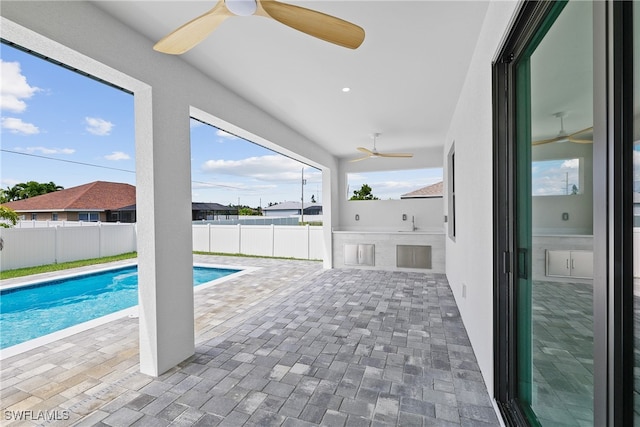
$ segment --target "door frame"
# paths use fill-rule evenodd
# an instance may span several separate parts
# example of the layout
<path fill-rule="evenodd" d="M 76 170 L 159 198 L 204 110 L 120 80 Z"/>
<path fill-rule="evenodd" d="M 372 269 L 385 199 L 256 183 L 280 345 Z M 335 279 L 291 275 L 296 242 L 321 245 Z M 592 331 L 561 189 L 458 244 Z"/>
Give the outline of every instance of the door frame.
<path fill-rule="evenodd" d="M 594 161 L 593 165 L 594 223 L 594 425 L 604 426 L 633 425 L 633 160 L 630 154 L 633 147 L 633 99 L 627 95 L 633 92 L 633 42 L 631 3 L 615 1 L 593 1 L 594 63 Z M 506 425 L 529 425 L 518 401 L 516 305 L 517 255 L 515 204 L 516 80 L 515 65 L 554 6 L 556 2 L 522 2 L 492 65 L 493 105 L 493 205 L 494 213 L 493 236 L 494 302 L 494 395 Z"/>

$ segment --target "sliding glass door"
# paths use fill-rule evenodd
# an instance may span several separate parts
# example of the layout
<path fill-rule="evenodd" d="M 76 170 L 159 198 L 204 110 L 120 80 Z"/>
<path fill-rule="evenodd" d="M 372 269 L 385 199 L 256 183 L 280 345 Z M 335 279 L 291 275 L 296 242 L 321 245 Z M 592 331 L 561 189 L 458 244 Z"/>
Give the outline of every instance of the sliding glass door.
<path fill-rule="evenodd" d="M 631 156 L 633 160 L 633 183 L 632 187 L 633 221 L 633 305 L 634 314 L 633 319 L 635 340 L 634 347 L 634 400 L 633 404 L 634 410 L 634 426 L 640 426 L 640 1 L 636 0 L 632 3 L 633 47 L 633 99 L 632 136 L 633 142 Z"/>
<path fill-rule="evenodd" d="M 516 64 L 516 103 L 515 184 L 516 210 L 515 214 L 517 319 L 517 354 L 518 392 L 520 402 L 530 424 L 576 426 L 593 425 L 593 106 L 593 61 L 592 4 L 583 0 L 558 4 L 551 10 Z"/>
<path fill-rule="evenodd" d="M 494 165 L 494 251 L 495 397 L 507 426 L 640 426 L 640 1 L 589 1 L 571 0 L 558 2 L 523 2 L 493 65 Z"/>

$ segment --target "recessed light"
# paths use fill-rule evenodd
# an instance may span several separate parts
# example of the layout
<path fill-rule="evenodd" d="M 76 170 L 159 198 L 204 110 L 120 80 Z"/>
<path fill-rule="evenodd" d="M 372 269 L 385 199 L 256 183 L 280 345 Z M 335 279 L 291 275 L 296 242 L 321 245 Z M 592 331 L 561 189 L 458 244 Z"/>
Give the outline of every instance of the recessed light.
<path fill-rule="evenodd" d="M 343 87 L 342 89 L 343 93 L 344 91 L 345 93 L 350 91 L 351 89 L 348 87 Z"/>

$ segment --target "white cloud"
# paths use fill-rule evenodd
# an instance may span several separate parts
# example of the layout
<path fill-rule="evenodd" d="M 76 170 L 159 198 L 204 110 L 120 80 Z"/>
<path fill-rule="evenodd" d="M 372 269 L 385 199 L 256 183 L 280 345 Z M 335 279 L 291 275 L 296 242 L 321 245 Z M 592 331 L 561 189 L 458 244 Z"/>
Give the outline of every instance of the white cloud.
<path fill-rule="evenodd" d="M 288 181 L 301 180 L 302 164 L 294 160 L 284 156 L 278 155 L 266 155 L 259 157 L 254 157 L 238 160 L 209 160 L 202 165 L 202 171 L 207 172 L 246 177 L 267 181 Z M 309 180 L 316 179 L 321 175 L 319 171 L 307 168 L 305 171 L 305 179 Z"/>
<path fill-rule="evenodd" d="M 30 154 L 38 153 L 46 155 L 57 154 L 73 154 L 75 151 L 75 149 L 69 148 L 50 148 L 39 146 L 34 147 L 18 148 L 14 150 Z"/>
<path fill-rule="evenodd" d="M 22 74 L 19 62 L 5 62 L 0 59 L 0 109 L 10 111 L 16 113 L 20 113 L 25 111 L 27 106 L 24 100 L 32 97 L 40 88 L 29 85 L 26 77 Z"/>
<path fill-rule="evenodd" d="M 8 117 L 3 117 L 1 123 L 1 127 L 8 130 L 10 132 L 15 134 L 32 135 L 40 133 L 38 127 L 30 123 L 23 122 L 21 119 Z"/>
<path fill-rule="evenodd" d="M 566 160 L 562 163 L 561 168 L 566 169 L 575 169 L 579 168 L 579 159 L 570 159 Z"/>
<path fill-rule="evenodd" d="M 122 160 L 126 160 L 131 159 L 129 155 L 125 153 L 120 151 L 116 151 L 109 155 L 105 155 L 104 158 L 107 160 L 115 161 Z"/>
<path fill-rule="evenodd" d="M 85 121 L 87 125 L 86 130 L 91 133 L 95 135 L 101 136 L 105 136 L 109 135 L 112 129 L 115 125 L 110 122 L 100 118 L 86 117 Z"/>
<path fill-rule="evenodd" d="M 8 187 L 12 187 L 23 181 L 21 181 L 16 179 L 7 178 L 3 178 L 1 179 L 0 180 L 0 187 L 2 187 L 4 189 Z"/>
<path fill-rule="evenodd" d="M 216 134 L 217 136 L 229 139 L 238 139 L 238 137 L 223 130 L 219 129 L 217 129 Z"/>

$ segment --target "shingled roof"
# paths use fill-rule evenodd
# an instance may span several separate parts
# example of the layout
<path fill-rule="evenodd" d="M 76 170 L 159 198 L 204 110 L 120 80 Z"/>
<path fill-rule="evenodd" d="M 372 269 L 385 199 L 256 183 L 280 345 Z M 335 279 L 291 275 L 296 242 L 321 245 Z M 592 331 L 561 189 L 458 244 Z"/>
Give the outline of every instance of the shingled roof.
<path fill-rule="evenodd" d="M 129 184 L 100 181 L 90 183 L 42 195 L 3 204 L 17 212 L 25 211 L 29 212 L 40 211 L 73 211 L 86 210 L 97 211 L 116 210 L 136 203 L 136 187 Z"/>
<path fill-rule="evenodd" d="M 421 188 L 412 192 L 401 195 L 401 199 L 412 198 L 426 198 L 443 197 L 443 183 L 442 181 L 435 184 Z"/>

